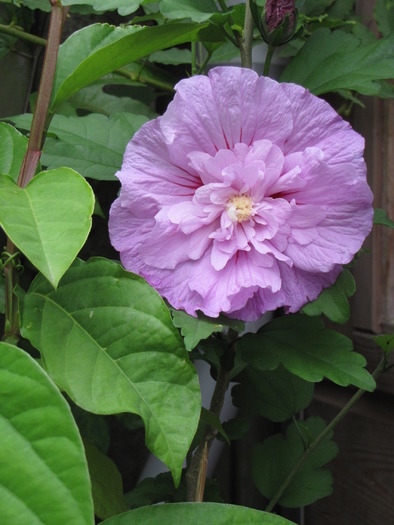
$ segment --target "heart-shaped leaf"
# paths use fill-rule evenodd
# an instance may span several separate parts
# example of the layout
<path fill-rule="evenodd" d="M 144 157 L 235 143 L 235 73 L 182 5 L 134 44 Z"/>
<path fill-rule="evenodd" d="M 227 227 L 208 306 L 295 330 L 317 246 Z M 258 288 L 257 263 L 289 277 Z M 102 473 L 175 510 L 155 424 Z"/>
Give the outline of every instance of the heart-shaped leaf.
<path fill-rule="evenodd" d="M 55 525 L 94 524 L 94 518 L 89 476 L 82 442 L 68 405 L 63 397 L 41 367 L 27 354 L 18 348 L 8 344 L 0 343 L 0 433 L 1 437 L 0 456 L 0 508 L 1 522 L 5 525 Z"/>
<path fill-rule="evenodd" d="M 0 223 L 8 236 L 13 242 L 48 280 L 56 287 L 61 277 L 71 264 L 85 242 L 91 227 L 91 217 L 94 206 L 94 195 L 88 183 L 76 172 L 67 168 L 59 169 L 43 172 L 34 177 L 28 185 L 22 189 L 8 176 L 0 176 Z"/>
<path fill-rule="evenodd" d="M 87 263 L 77 260 L 60 282 L 57 290 L 53 290 L 46 280 L 38 276 L 25 296 L 21 295 L 22 332 L 42 354 L 45 365 L 51 377 L 75 402 L 88 411 L 104 414 L 131 412 L 141 416 L 145 422 L 147 446 L 172 470 L 175 481 L 179 482 L 183 462 L 197 427 L 201 407 L 199 384 L 195 369 L 191 364 L 178 332 L 172 323 L 170 313 L 159 295 L 140 277 L 124 271 L 119 264 L 96 257 Z"/>

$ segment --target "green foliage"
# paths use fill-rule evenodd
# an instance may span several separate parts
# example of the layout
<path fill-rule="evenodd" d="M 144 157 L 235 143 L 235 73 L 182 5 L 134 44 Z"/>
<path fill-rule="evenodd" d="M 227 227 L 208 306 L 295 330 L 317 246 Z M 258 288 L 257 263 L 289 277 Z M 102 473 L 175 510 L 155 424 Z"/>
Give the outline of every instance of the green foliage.
<path fill-rule="evenodd" d="M 20 170 L 27 147 L 27 138 L 20 133 L 13 127 L 5 123 L 0 122 L 0 142 L 1 146 L 0 153 L 0 174 L 6 174 L 13 178 L 16 182 L 17 181 Z"/>
<path fill-rule="evenodd" d="M 242 353 L 242 358 L 252 364 L 254 368 L 262 371 L 275 369 L 281 364 L 289 371 L 307 381 L 316 382 L 321 381 L 325 376 L 342 387 L 352 384 L 368 391 L 374 390 L 375 382 L 371 375 L 364 369 L 366 362 L 363 356 L 352 351 L 352 342 L 344 335 L 326 328 L 320 318 L 315 318 L 304 315 L 288 315 L 274 320 L 263 327 L 256 335 L 248 334 L 242 337 L 238 344 L 238 348 Z"/>
<path fill-rule="evenodd" d="M 5 312 L 5 283 L 3 278 L 1 276 L 0 279 L 0 314 L 4 314 Z"/>
<path fill-rule="evenodd" d="M 374 6 L 374 16 L 380 32 L 384 36 L 388 36 L 394 32 L 394 0 L 376 0 Z"/>
<path fill-rule="evenodd" d="M 345 269 L 339 276 L 334 284 L 329 288 L 323 291 L 316 300 L 303 307 L 303 312 L 311 316 L 316 316 L 323 314 L 332 321 L 338 323 L 344 323 L 348 321 L 350 317 L 350 306 L 347 298 L 353 296 L 356 290 L 356 287 L 354 279 L 350 271 Z"/>
<path fill-rule="evenodd" d="M 211 523 L 217 525 L 227 525 L 230 523 L 233 525 L 295 525 L 282 517 L 245 507 L 225 504 L 213 503 L 174 503 L 136 509 L 122 515 L 116 516 L 102 522 L 102 525 L 162 525 L 164 522 L 172 525 L 180 525 L 202 523 Z"/>
<path fill-rule="evenodd" d="M 59 51 L 58 64 L 52 105 L 53 109 L 69 98 L 80 89 L 90 84 L 104 75 L 148 55 L 152 52 L 196 39 L 199 32 L 203 26 L 196 24 L 178 24 L 177 23 L 151 27 L 131 26 L 119 28 L 105 24 L 94 24 L 72 34 L 62 45 Z"/>
<path fill-rule="evenodd" d="M 172 309 L 173 322 L 175 326 L 181 329 L 181 333 L 184 338 L 184 343 L 187 350 L 192 350 L 199 342 L 201 340 L 208 338 L 212 333 L 222 331 L 223 325 L 216 323 L 214 319 L 210 320 L 205 317 L 193 317 L 183 311 Z"/>
<path fill-rule="evenodd" d="M 125 503 L 123 493 L 123 485 L 121 476 L 114 462 L 97 449 L 94 445 L 85 444 L 85 449 L 89 470 L 90 477 L 92 484 L 92 493 L 94 505 L 95 515 L 102 519 L 105 519 L 128 510 Z"/>
<path fill-rule="evenodd" d="M 244 370 L 239 378 L 241 382 L 232 389 L 233 402 L 236 406 L 241 407 L 243 414 L 252 415 L 257 413 L 275 422 L 282 422 L 288 420 L 295 414 L 306 408 L 310 403 L 312 399 L 314 390 L 314 384 L 304 380 L 297 376 L 292 374 L 281 366 L 273 370 L 261 371 L 249 366 Z"/>
<path fill-rule="evenodd" d="M 81 523 L 88 525 L 94 523 L 93 510 L 88 472 L 81 439 L 67 403 L 39 365 L 28 355 L 16 347 L 0 342 L 0 432 L 1 436 L 0 459 L 0 511 L 2 523 L 10 525 L 60 525 Z"/>
<path fill-rule="evenodd" d="M 317 95 L 341 89 L 349 89 L 365 95 L 378 95 L 381 89 L 380 80 L 394 78 L 394 33 L 388 36 L 369 44 L 364 45 L 352 34 L 341 31 L 332 31 L 322 28 L 314 32 L 299 52 L 282 73 L 280 80 L 284 82 L 293 82 L 308 88 L 313 94 Z"/>
<path fill-rule="evenodd" d="M 122 16 L 126 16 L 132 13 L 134 13 L 143 2 L 143 0 L 63 0 L 61 4 L 65 6 L 86 5 L 91 6 L 95 11 L 100 12 L 118 10 L 118 13 Z"/>
<path fill-rule="evenodd" d="M 130 412 L 139 414 L 145 422 L 147 446 L 171 469 L 175 482 L 179 483 L 183 460 L 196 430 L 200 413 L 200 395 L 197 375 L 189 360 L 179 335 L 172 323 L 170 313 L 157 293 L 141 278 L 125 271 L 117 264 L 98 257 L 87 263 L 78 260 L 65 275 L 55 292 L 41 276 L 35 280 L 23 300 L 22 317 L 22 332 L 42 354 L 45 366 L 53 380 L 79 405 L 86 410 L 103 414 Z"/>
<path fill-rule="evenodd" d="M 65 165 L 76 170 L 83 176 L 92 179 L 113 181 L 118 179 L 114 175 L 121 167 L 126 146 L 136 131 L 148 120 L 146 116 L 130 114 L 122 112 L 114 114 L 108 118 L 100 114 L 92 114 L 82 117 L 74 116 L 54 115 L 48 131 L 49 135 L 45 143 L 41 162 L 49 169 L 59 168 Z M 31 124 L 32 114 L 24 114 L 10 118 L 19 128 L 28 130 Z"/>
<path fill-rule="evenodd" d="M 290 473 L 307 448 L 309 442 L 314 440 L 325 428 L 325 422 L 319 418 L 311 417 L 307 421 L 298 423 L 298 429 L 295 423 L 290 424 L 285 435 L 277 434 L 268 438 L 262 443 L 256 446 L 253 459 L 253 479 L 260 492 L 266 497 L 270 499 L 276 495 L 281 485 Z M 332 433 L 324 440 L 309 454 L 277 502 L 284 507 L 301 507 L 312 503 L 319 499 L 329 495 L 332 491 L 332 474 L 324 466 L 336 456 L 338 451 L 336 444 L 331 439 Z"/>
<path fill-rule="evenodd" d="M 51 169 L 65 165 L 78 170 L 85 177 L 101 180 L 116 180 L 115 173 L 121 166 L 125 149 L 127 144 L 134 134 L 147 120 L 146 116 L 123 113 L 116 113 L 108 118 L 103 115 L 91 114 L 84 117 L 65 117 L 57 114 L 52 121 L 49 131 L 57 136 L 57 139 L 48 137 L 45 146 L 42 163 Z"/>
<path fill-rule="evenodd" d="M 394 221 L 387 217 L 386 211 L 384 209 L 376 208 L 374 211 L 374 219 L 373 221 L 375 225 L 382 225 L 386 226 L 390 228 L 394 228 Z"/>
<path fill-rule="evenodd" d="M 373 339 L 382 349 L 388 356 L 394 349 L 394 335 L 392 334 L 386 334 L 384 335 L 374 336 Z"/>
<path fill-rule="evenodd" d="M 22 189 L 9 176 L 0 176 L 0 223 L 6 233 L 13 242 L 55 287 L 64 273 L 69 267 L 85 242 L 91 227 L 91 217 L 94 206 L 94 195 L 89 185 L 79 174 L 68 168 L 58 168 L 60 169 L 43 172 L 34 177 L 27 187 Z"/>
<path fill-rule="evenodd" d="M 219 11 L 214 0 L 161 0 L 160 5 L 160 11 L 167 19 L 190 19 L 193 21 L 198 23 L 207 21 L 215 15 L 219 13 Z"/>

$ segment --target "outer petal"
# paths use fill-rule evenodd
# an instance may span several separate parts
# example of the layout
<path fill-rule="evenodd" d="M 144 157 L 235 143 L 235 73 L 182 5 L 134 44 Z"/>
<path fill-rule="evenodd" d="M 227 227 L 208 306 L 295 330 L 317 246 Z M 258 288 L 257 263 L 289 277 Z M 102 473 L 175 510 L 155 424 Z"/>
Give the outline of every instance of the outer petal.
<path fill-rule="evenodd" d="M 312 94 L 306 89 L 294 84 L 282 83 L 282 89 L 291 101 L 291 112 L 293 117 L 294 127 L 286 142 L 284 149 L 285 154 L 298 151 L 302 151 L 308 147 L 318 147 L 324 151 L 324 160 L 330 164 L 340 164 L 350 162 L 361 170 L 361 174 L 365 173 L 365 165 L 363 160 L 364 140 L 358 133 L 354 131 L 348 123 L 342 119 L 328 103 Z"/>
<path fill-rule="evenodd" d="M 174 99 L 161 119 L 160 126 L 167 144 L 170 148 L 172 161 L 187 170 L 188 162 L 187 154 L 196 151 L 202 151 L 212 156 L 220 149 L 232 149 L 236 143 L 244 143 L 250 145 L 254 140 L 267 139 L 281 146 L 293 128 L 289 98 L 277 87 L 278 83 L 266 77 L 259 77 L 252 70 L 233 67 L 219 67 L 209 71 L 209 77 L 196 76 L 179 82 L 176 87 L 177 92 Z"/>
<path fill-rule="evenodd" d="M 187 198 L 191 199 L 195 191 L 201 184 L 201 180 L 190 167 L 186 170 L 172 162 L 159 125 L 160 118 L 144 124 L 127 145 L 121 171 L 117 174 L 122 184 L 122 192 L 134 193 L 135 185 L 139 187 L 140 194 L 153 195 L 160 204 L 166 205 L 178 202 Z"/>

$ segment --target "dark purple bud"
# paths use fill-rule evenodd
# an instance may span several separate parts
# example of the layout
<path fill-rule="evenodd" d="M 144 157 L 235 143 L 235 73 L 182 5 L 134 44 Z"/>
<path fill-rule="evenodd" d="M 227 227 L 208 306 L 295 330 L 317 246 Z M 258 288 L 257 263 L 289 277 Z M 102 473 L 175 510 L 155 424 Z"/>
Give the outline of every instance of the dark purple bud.
<path fill-rule="evenodd" d="M 265 7 L 265 21 L 267 25 L 268 31 L 270 33 L 278 27 L 284 22 L 286 15 L 288 15 L 288 30 L 290 31 L 294 27 L 296 18 L 295 15 L 295 5 L 294 0 L 267 0 Z"/>

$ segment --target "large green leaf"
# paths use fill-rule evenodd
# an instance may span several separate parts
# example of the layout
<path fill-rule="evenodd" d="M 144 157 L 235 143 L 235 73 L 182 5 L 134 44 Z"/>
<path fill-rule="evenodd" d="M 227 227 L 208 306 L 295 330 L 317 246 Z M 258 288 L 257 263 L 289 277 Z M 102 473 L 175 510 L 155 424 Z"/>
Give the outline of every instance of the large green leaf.
<path fill-rule="evenodd" d="M 0 342 L 0 433 L 1 437 L 0 454 L 0 508 L 1 522 L 5 525 L 59 525 L 94 524 L 94 519 L 89 477 L 82 442 L 68 405 L 58 390 L 39 365 L 27 354 L 16 347 Z"/>
<path fill-rule="evenodd" d="M 143 26 L 114 27 L 107 24 L 94 24 L 72 34 L 60 47 L 52 108 L 54 108 L 82 88 L 90 84 L 95 80 L 129 63 L 148 55 L 152 52 L 197 39 L 198 32 L 205 26 L 194 24 L 178 24 L 174 23 L 151 27 Z"/>
<path fill-rule="evenodd" d="M 347 298 L 355 294 L 356 287 L 354 279 L 350 271 L 345 269 L 339 276 L 335 283 L 329 288 L 323 291 L 316 300 L 303 307 L 303 312 L 314 317 L 323 313 L 330 320 L 337 323 L 344 323 L 348 321 L 350 317 L 350 306 Z"/>
<path fill-rule="evenodd" d="M 87 263 L 77 260 L 60 282 L 55 292 L 42 277 L 36 279 L 23 300 L 22 333 L 41 351 L 46 368 L 53 379 L 81 407 L 92 412 L 104 414 L 127 412 L 139 414 L 145 423 L 147 445 L 172 471 L 175 481 L 179 482 L 183 462 L 196 430 L 200 413 L 200 394 L 196 371 L 190 362 L 179 335 L 172 323 L 170 313 L 161 298 L 142 278 L 124 271 L 119 264 L 104 259 L 96 258 Z"/>
<path fill-rule="evenodd" d="M 342 386 L 352 384 L 369 391 L 375 390 L 375 382 L 371 375 L 364 368 L 366 362 L 363 356 L 352 351 L 352 343 L 349 338 L 333 330 L 325 328 L 323 321 L 319 318 L 309 317 L 305 315 L 287 315 L 274 320 L 267 324 L 255 335 L 247 334 L 239 340 L 238 346 L 244 360 L 251 362 L 256 369 L 263 370 L 273 370 L 281 364 L 292 373 L 308 381 L 315 382 L 320 381 L 325 377 Z"/>
<path fill-rule="evenodd" d="M 296 56 L 285 69 L 280 78 L 281 82 L 291 82 L 302 85 L 317 95 L 328 92 L 343 89 L 353 90 L 365 95 L 378 95 L 381 87 L 379 80 L 390 79 L 394 77 L 394 34 L 363 46 L 359 39 L 349 33 L 322 28 L 314 32 Z"/>
<path fill-rule="evenodd" d="M 116 180 L 115 173 L 121 166 L 126 145 L 140 126 L 148 120 L 145 116 L 122 113 L 117 113 L 108 118 L 103 115 L 91 114 L 84 117 L 67 117 L 60 115 L 55 115 L 48 131 L 57 135 L 57 139 L 49 137 L 46 142 L 41 162 L 50 169 L 56 168 L 66 165 L 71 168 L 78 169 L 79 173 L 85 177 L 102 180 Z"/>
<path fill-rule="evenodd" d="M 297 376 L 293 375 L 284 368 L 280 366 L 274 370 L 262 371 L 249 366 L 242 373 L 240 377 L 241 383 L 235 386 L 232 390 L 233 403 L 237 406 L 242 408 L 244 414 L 259 414 L 275 422 L 280 422 L 288 420 L 295 414 L 306 408 L 312 400 L 314 389 L 314 384 L 306 381 Z"/>
<path fill-rule="evenodd" d="M 60 168 L 56 170 L 43 172 L 34 177 L 28 185 L 22 189 L 8 176 L 0 176 L 0 224 L 13 242 L 55 287 L 74 259 L 85 242 L 91 227 L 91 217 L 94 206 L 94 196 L 92 190 L 85 180 L 76 172 L 68 168 Z"/>
<path fill-rule="evenodd" d="M 319 418 L 311 417 L 307 421 L 298 423 L 299 428 L 293 423 L 287 428 L 286 435 L 278 434 L 270 437 L 260 444 L 256 446 L 253 458 L 253 479 L 260 492 L 266 497 L 270 499 L 275 496 L 281 485 L 304 452 L 308 442 L 312 441 L 325 429 L 325 422 Z M 277 503 L 285 507 L 302 507 L 328 495 L 332 493 L 332 474 L 323 467 L 337 455 L 338 449 L 336 445 L 331 439 L 332 433 L 320 443 L 309 455 L 299 469 Z M 300 431 L 304 438 L 300 436 Z"/>
<path fill-rule="evenodd" d="M 160 3 L 160 12 L 166 17 L 170 19 L 190 19 L 197 23 L 204 22 L 211 18 L 214 15 L 219 13 L 219 11 L 214 0 L 162 0 Z"/>
<path fill-rule="evenodd" d="M 104 519 L 128 510 L 126 506 L 123 494 L 123 485 L 121 475 L 114 462 L 93 445 L 85 444 L 85 450 L 88 463 L 90 477 L 92 484 L 92 492 L 94 504 L 95 515 L 102 519 Z"/>
<path fill-rule="evenodd" d="M 16 181 L 18 178 L 19 173 L 27 148 L 27 138 L 16 130 L 15 128 L 5 123 L 0 122 L 0 174 L 5 174 L 11 176 Z"/>
<path fill-rule="evenodd" d="M 194 525 L 202 523 L 206 524 L 223 525 L 295 525 L 289 521 L 279 516 L 245 507 L 216 503 L 176 503 L 156 506 L 143 507 L 118 516 L 115 516 L 101 523 L 104 525 L 163 525 L 163 523 L 171 525 Z"/>

